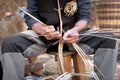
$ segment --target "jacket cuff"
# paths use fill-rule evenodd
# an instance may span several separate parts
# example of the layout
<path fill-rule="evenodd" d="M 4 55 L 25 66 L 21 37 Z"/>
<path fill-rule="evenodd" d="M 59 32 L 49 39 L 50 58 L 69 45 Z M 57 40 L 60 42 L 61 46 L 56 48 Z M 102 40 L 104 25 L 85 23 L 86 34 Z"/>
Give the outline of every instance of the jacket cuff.
<path fill-rule="evenodd" d="M 89 17 L 87 16 L 79 16 L 81 17 L 77 17 L 77 21 L 82 20 L 87 21 L 85 22 L 89 23 Z"/>
<path fill-rule="evenodd" d="M 26 21 L 26 23 L 28 26 L 31 31 L 33 25 L 36 23 L 39 23 L 37 21 L 33 19 L 28 19 L 30 20 Z"/>

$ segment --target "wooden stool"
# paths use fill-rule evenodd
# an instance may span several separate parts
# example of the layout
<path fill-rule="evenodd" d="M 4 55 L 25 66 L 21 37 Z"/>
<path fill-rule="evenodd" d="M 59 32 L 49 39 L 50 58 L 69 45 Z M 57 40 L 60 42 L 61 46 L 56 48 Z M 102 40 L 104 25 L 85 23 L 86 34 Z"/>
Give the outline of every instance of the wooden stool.
<path fill-rule="evenodd" d="M 74 72 L 77 73 L 85 73 L 86 72 L 84 63 L 79 55 L 75 52 L 64 52 L 63 56 L 64 62 L 64 66 L 65 72 L 71 72 L 72 70 L 72 61 L 73 59 Z M 84 76 L 76 76 L 71 79 L 73 80 L 88 80 L 88 77 Z M 61 68 L 59 59 L 57 60 L 58 66 L 58 74 L 62 73 L 61 72 Z M 57 53 L 56 52 L 56 54 L 57 54 Z"/>
<path fill-rule="evenodd" d="M 64 52 L 63 56 L 64 62 L 64 66 L 65 72 L 72 72 L 72 61 L 73 59 L 74 71 L 76 73 L 85 73 L 86 71 L 85 72 L 85 67 L 84 63 L 79 55 L 75 52 Z M 58 71 L 57 69 L 58 73 L 58 74 L 62 74 L 61 73 L 60 61 L 58 57 L 58 53 L 56 52 L 51 52 L 48 54 L 55 55 L 57 57 Z M 88 80 L 88 77 L 84 76 L 76 76 L 71 79 L 73 80 Z M 34 58 L 30 58 L 29 61 L 31 62 L 35 62 L 36 59 L 37 61 L 37 57 L 32 57 Z M 42 74 L 41 71 L 42 70 L 38 70 L 37 74 L 38 72 L 38 74 Z"/>

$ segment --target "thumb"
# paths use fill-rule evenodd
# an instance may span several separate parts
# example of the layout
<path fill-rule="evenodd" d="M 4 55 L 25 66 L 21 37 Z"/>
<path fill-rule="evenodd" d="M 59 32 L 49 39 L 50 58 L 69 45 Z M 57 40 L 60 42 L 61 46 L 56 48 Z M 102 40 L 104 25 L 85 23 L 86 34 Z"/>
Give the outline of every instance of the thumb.
<path fill-rule="evenodd" d="M 51 25 L 49 26 L 51 30 L 55 31 L 55 29 L 53 25 Z"/>
<path fill-rule="evenodd" d="M 67 32 L 63 35 L 63 39 L 65 39 L 69 36 L 70 36 L 69 32 Z"/>

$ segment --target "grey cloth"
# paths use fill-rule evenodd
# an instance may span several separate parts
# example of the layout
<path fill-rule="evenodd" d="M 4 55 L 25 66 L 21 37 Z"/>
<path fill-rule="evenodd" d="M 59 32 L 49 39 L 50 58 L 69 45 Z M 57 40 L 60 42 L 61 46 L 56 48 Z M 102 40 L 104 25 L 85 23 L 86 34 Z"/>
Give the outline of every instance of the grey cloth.
<path fill-rule="evenodd" d="M 38 34 L 31 30 L 16 34 L 6 38 L 5 39 L 3 42 L 2 47 L 2 59 L 3 75 L 3 80 L 22 80 L 24 73 L 24 65 L 25 65 L 24 61 L 24 57 L 27 57 L 36 56 L 44 53 L 48 47 L 56 47 L 57 43 L 56 45 L 47 46 L 47 44 L 41 40 L 41 38 L 35 36 L 38 36 Z M 97 67 L 101 70 L 105 77 L 104 78 L 96 68 L 95 71 L 98 76 L 100 80 L 114 80 L 115 67 L 117 58 L 118 50 L 118 45 L 117 41 L 110 39 L 108 39 L 100 37 L 93 36 L 87 35 L 83 36 L 81 36 L 81 38 L 79 42 L 77 44 L 83 49 L 86 54 L 91 55 L 89 54 L 94 54 L 94 62 Z M 67 46 L 69 51 L 75 51 L 71 44 L 67 44 L 69 45 Z M 85 32 L 89 32 L 90 31 L 94 32 L 97 30 L 88 29 L 90 30 L 84 30 L 83 33 Z M 112 36 L 110 37 L 115 37 L 110 33 L 106 32 L 104 34 L 108 34 Z M 104 35 L 102 34 L 104 33 L 99 33 L 99 35 Z M 98 32 L 100 32 L 99 30 Z M 34 38 L 33 37 L 34 35 Z"/>
<path fill-rule="evenodd" d="M 2 48 L 2 53 L 3 53 L 1 57 L 2 57 L 1 62 L 2 62 L 3 72 L 3 80 L 23 80 L 24 78 L 24 73 L 25 61 L 25 57 L 31 57 L 36 56 L 40 54 L 43 54 L 41 53 L 46 51 L 46 47 L 41 46 L 39 45 L 43 45 L 45 44 L 38 39 L 34 38 L 31 37 L 35 36 L 39 36 L 33 31 L 32 30 L 28 31 L 22 32 L 18 34 L 17 33 L 17 37 L 19 34 L 19 36 L 22 35 L 26 38 L 31 39 L 31 40 L 28 44 L 26 40 L 26 43 L 27 47 L 24 46 L 24 43 L 20 42 L 22 43 L 18 43 L 20 41 L 18 40 L 23 41 L 20 37 L 19 40 L 16 39 L 12 37 L 10 39 L 8 38 L 5 39 L 3 43 L 3 45 L 4 45 L 7 47 L 3 49 Z M 21 51 L 17 49 L 11 45 L 8 45 L 9 42 L 9 44 L 13 44 L 14 46 L 14 40 L 17 41 L 19 41 L 15 43 L 18 45 L 18 46 L 15 47 L 21 46 L 18 44 L 21 44 L 23 48 L 21 48 L 22 50 L 22 52 L 18 52 Z M 36 42 L 37 43 L 31 43 L 31 41 Z M 12 35 L 15 37 L 16 37 L 16 35 Z M 6 41 L 7 40 L 8 43 L 7 44 Z M 4 46 L 2 46 L 2 47 L 3 48 Z M 5 49 L 5 51 L 3 50 Z M 29 44 L 30 43 L 32 44 Z"/>
<path fill-rule="evenodd" d="M 114 76 L 115 72 L 116 62 L 118 50 L 118 44 L 116 44 L 116 50 L 112 49 L 104 49 L 102 48 L 98 49 L 94 56 L 94 62 L 98 69 L 96 69 L 95 67 L 95 71 L 98 76 L 100 79 L 101 80 L 114 80 L 114 78 L 115 74 Z M 101 73 L 97 70 L 99 69 L 103 74 L 102 76 Z"/>
<path fill-rule="evenodd" d="M 24 76 L 24 69 L 25 63 L 25 59 L 22 55 L 21 53 L 7 53 L 2 55 L 2 60 L 1 60 L 4 73 L 3 71 L 3 80 L 23 80 Z"/>

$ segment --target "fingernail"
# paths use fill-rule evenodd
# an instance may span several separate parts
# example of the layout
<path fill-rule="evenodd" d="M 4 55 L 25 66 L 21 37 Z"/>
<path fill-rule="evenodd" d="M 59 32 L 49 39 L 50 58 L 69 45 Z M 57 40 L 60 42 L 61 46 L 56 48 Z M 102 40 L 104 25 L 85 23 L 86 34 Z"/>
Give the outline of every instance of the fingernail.
<path fill-rule="evenodd" d="M 63 37 L 63 40 L 65 40 L 65 37 Z"/>

